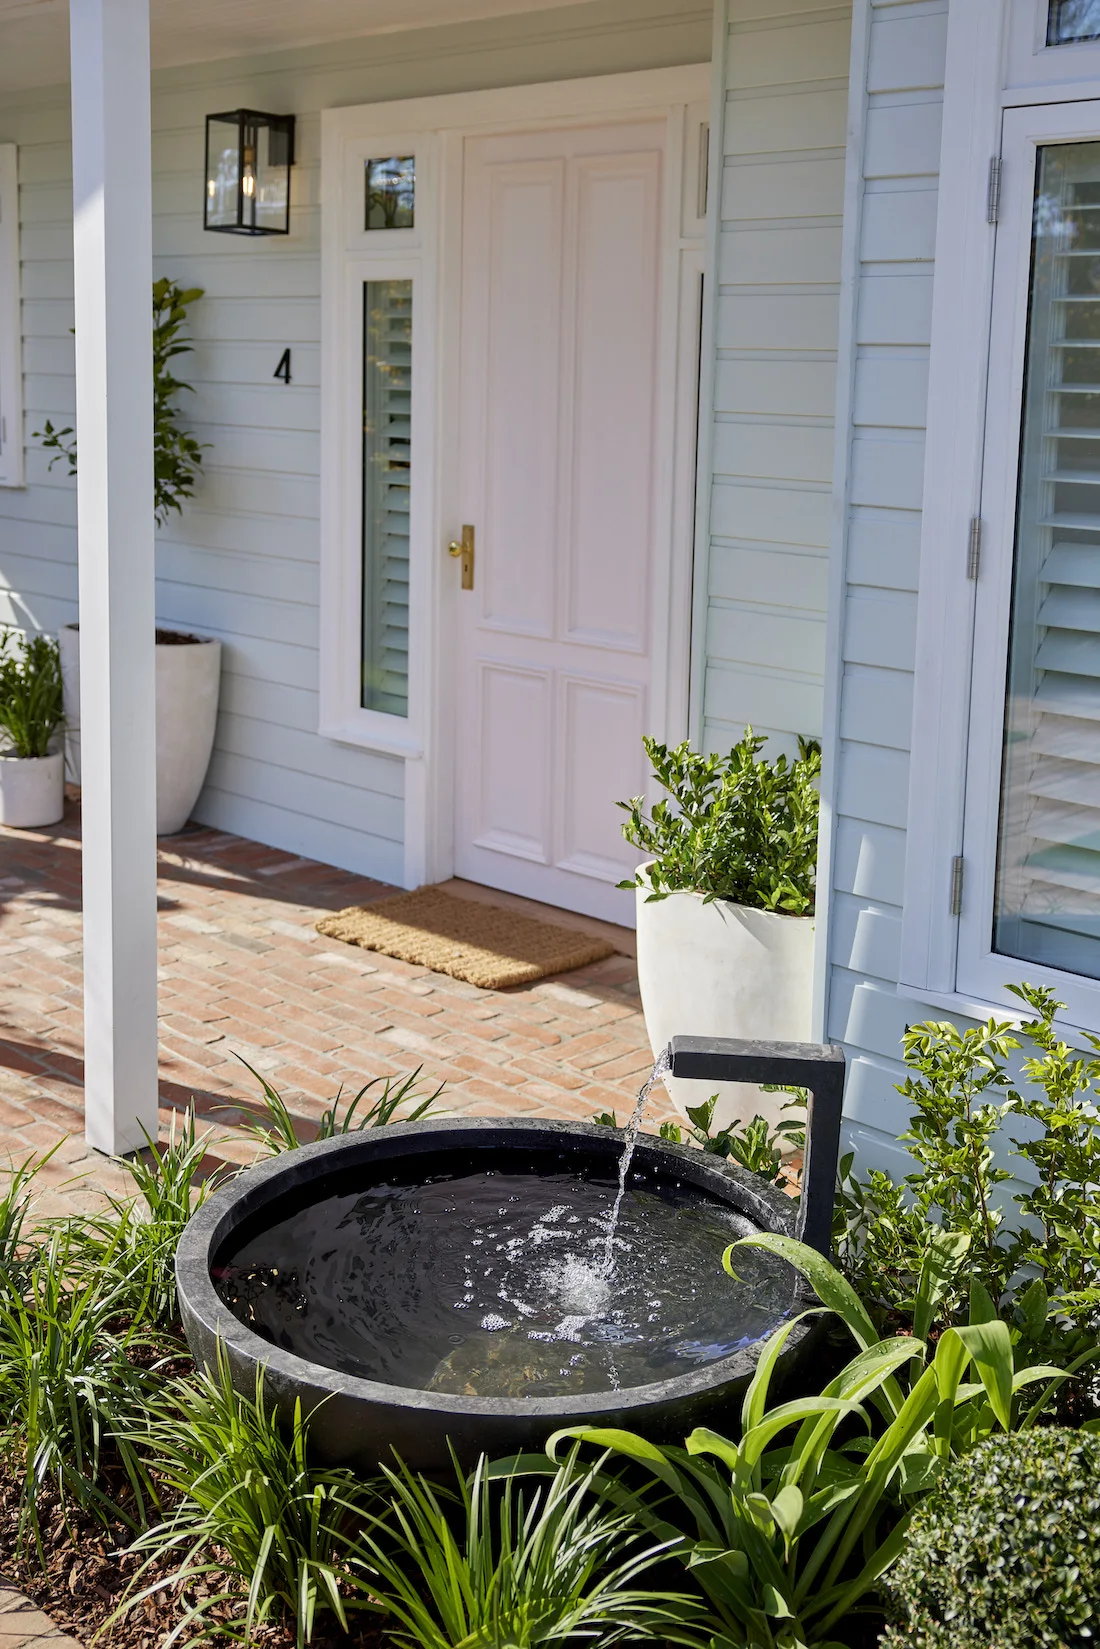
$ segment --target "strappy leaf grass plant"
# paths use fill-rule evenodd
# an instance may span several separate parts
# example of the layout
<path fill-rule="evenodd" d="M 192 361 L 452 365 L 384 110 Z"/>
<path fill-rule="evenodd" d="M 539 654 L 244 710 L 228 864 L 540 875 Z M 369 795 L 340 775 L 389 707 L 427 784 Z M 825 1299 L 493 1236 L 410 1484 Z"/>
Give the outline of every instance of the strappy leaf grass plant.
<path fill-rule="evenodd" d="M 21 1545 L 40 1541 L 39 1500 L 49 1490 L 63 1509 L 74 1507 L 107 1523 L 120 1520 L 138 1528 L 156 1495 L 143 1455 L 127 1435 L 159 1384 L 153 1366 L 162 1344 L 150 1331 L 142 1309 L 133 1314 L 134 1282 L 120 1279 L 115 1263 L 128 1238 L 122 1227 L 104 1253 L 104 1270 L 86 1268 L 81 1234 L 68 1222 L 56 1227 L 23 1265 L 0 1280 L 0 1455 L 18 1476 L 21 1486 L 18 1534 Z M 147 1290 L 152 1282 L 147 1271 L 142 1284 Z"/>
<path fill-rule="evenodd" d="M 282 1424 L 265 1397 L 262 1373 L 253 1395 L 240 1395 L 234 1388 L 227 1358 L 221 1349 L 216 1369 L 172 1384 L 151 1403 L 148 1426 L 131 1434 L 175 1508 L 169 1517 L 140 1536 L 132 1550 L 144 1559 L 119 1614 L 137 1608 L 145 1599 L 172 1587 L 197 1595 L 161 1648 L 224 1636 L 250 1642 L 258 1625 L 287 1618 L 293 1624 L 299 1649 L 310 1642 L 320 1622 L 348 1630 L 350 1612 L 376 1607 L 350 1562 L 351 1547 L 375 1497 L 374 1485 L 344 1468 L 325 1468 L 309 1461 L 306 1422 L 297 1403 L 289 1426 Z M 235 1625 L 225 1618 L 225 1609 L 241 1611 L 244 1619 Z"/>
<path fill-rule="evenodd" d="M 387 1615 L 390 1636 L 411 1649 L 521 1649 L 582 1639 L 609 1645 L 624 1638 L 655 1637 L 672 1640 L 700 1611 L 691 1596 L 640 1583 L 666 1555 L 669 1543 L 642 1537 L 629 1512 L 609 1508 L 594 1491 L 598 1468 L 582 1466 L 574 1449 L 543 1486 L 524 1489 L 508 1476 L 497 1483 L 483 1455 L 470 1478 L 457 1466 L 454 1488 L 439 1487 L 403 1465 L 383 1471 L 389 1506 L 369 1518 L 356 1557 Z"/>
<path fill-rule="evenodd" d="M 298 1130 L 299 1123 L 278 1091 L 246 1062 L 242 1061 L 261 1086 L 267 1118 L 266 1122 L 250 1125 L 248 1131 L 261 1147 L 260 1155 L 274 1155 L 299 1148 L 302 1144 L 384 1126 L 396 1120 L 415 1122 L 427 1116 L 443 1093 L 445 1084 L 441 1082 L 429 1093 L 425 1093 L 426 1084 L 421 1081 L 422 1065 L 405 1077 L 377 1077 L 368 1081 L 349 1100 L 344 1100 L 342 1088 L 316 1125 L 310 1140 L 302 1140 Z M 398 1109 L 410 1107 L 401 1118 L 397 1118 Z"/>
<path fill-rule="evenodd" d="M 193 1102 L 180 1122 L 173 1114 L 167 1142 L 149 1141 L 147 1149 L 120 1161 L 139 1193 L 137 1200 L 107 1196 L 108 1213 L 83 1221 L 75 1230 L 84 1244 L 83 1264 L 115 1275 L 131 1315 L 144 1317 L 156 1330 L 173 1331 L 179 1322 L 174 1258 L 177 1245 L 190 1216 L 233 1171 L 222 1164 L 206 1171 L 214 1131 L 199 1133 Z"/>

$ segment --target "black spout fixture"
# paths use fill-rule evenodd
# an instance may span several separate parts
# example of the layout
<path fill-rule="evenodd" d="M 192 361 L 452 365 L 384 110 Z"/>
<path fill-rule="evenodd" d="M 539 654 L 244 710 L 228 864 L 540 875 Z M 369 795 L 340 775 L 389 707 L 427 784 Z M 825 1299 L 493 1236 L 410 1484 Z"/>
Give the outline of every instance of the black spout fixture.
<path fill-rule="evenodd" d="M 829 1258 L 839 1152 L 846 1055 L 838 1045 L 681 1036 L 671 1040 L 668 1051 L 670 1075 L 705 1082 L 740 1082 L 804 1088 L 810 1092 L 797 1234 L 800 1240 Z"/>

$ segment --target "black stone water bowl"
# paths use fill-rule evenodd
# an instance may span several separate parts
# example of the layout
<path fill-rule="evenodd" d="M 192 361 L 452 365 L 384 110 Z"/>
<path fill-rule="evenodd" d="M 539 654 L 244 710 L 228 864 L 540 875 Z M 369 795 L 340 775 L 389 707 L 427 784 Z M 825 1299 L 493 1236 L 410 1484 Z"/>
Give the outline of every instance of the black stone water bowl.
<path fill-rule="evenodd" d="M 590 1424 L 625 1426 L 658 1439 L 680 1440 L 695 1424 L 716 1420 L 749 1381 L 768 1333 L 812 1302 L 794 1271 L 773 1256 L 741 1249 L 735 1281 L 722 1271 L 722 1252 L 737 1237 L 761 1230 L 794 1235 L 796 1208 L 788 1197 L 731 1163 L 642 1134 L 634 1152 L 609 1286 L 600 1272 L 622 1148 L 622 1134 L 598 1126 L 546 1121 L 457 1119 L 393 1125 L 323 1141 L 265 1161 L 216 1192 L 189 1222 L 175 1264 L 186 1336 L 198 1364 L 211 1368 L 222 1341 L 237 1389 L 250 1395 L 263 1368 L 265 1395 L 288 1417 L 300 1398 L 318 1459 L 370 1470 L 396 1452 L 412 1466 L 432 1472 L 448 1468 L 448 1442 L 463 1462 L 539 1447 L 556 1428 Z M 789 1336 L 777 1374 L 787 1378 L 810 1350 L 811 1323 L 798 1323 Z"/>

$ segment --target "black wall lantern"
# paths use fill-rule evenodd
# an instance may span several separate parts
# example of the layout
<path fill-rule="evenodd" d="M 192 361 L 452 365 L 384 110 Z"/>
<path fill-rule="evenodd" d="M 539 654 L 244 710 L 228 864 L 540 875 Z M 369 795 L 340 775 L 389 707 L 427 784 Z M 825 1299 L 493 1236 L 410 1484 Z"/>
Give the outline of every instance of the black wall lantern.
<path fill-rule="evenodd" d="M 294 117 L 273 115 L 244 109 L 206 117 L 206 190 L 204 224 L 206 230 L 247 235 L 289 234 L 290 170 L 294 160 Z"/>

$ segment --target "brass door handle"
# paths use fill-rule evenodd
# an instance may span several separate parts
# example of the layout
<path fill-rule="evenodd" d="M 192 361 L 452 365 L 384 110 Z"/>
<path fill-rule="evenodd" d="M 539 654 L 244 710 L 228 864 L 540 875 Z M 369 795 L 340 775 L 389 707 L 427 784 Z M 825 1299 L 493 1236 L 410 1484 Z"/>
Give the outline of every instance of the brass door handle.
<path fill-rule="evenodd" d="M 462 529 L 461 541 L 451 541 L 448 547 L 451 557 L 461 557 L 461 586 L 463 590 L 472 590 L 474 586 L 475 532 L 473 525 L 465 524 Z"/>

